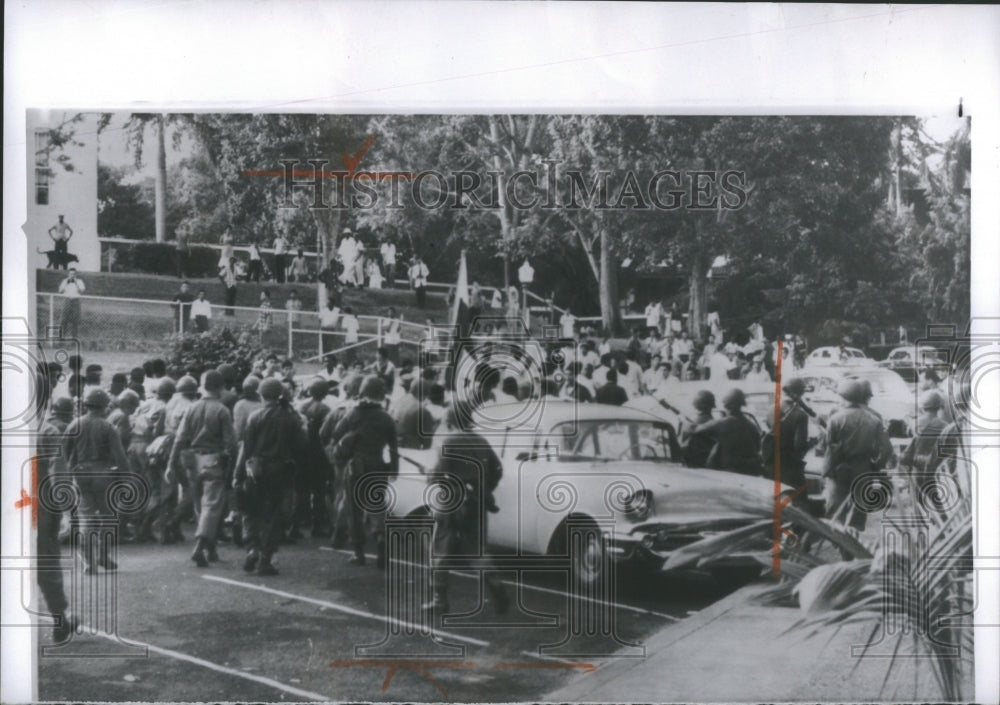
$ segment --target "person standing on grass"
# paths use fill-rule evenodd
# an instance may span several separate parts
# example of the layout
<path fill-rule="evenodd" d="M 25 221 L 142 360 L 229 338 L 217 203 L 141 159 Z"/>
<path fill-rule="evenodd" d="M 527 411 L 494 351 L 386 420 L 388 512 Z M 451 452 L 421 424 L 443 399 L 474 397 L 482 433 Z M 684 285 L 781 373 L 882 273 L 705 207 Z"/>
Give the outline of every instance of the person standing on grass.
<path fill-rule="evenodd" d="M 285 236 L 280 233 L 276 236 L 273 244 L 274 254 L 274 264 L 273 273 L 278 283 L 284 283 L 285 279 L 287 263 L 286 262 L 289 243 Z"/>
<path fill-rule="evenodd" d="M 409 279 L 416 296 L 416 303 L 420 308 L 424 308 L 426 304 L 426 287 L 428 282 L 429 270 L 426 264 L 422 261 L 420 257 L 415 255 L 409 270 Z"/>
<path fill-rule="evenodd" d="M 211 305 L 205 297 L 205 292 L 203 289 L 198 291 L 198 297 L 191 305 L 191 312 L 194 318 L 196 331 L 200 333 L 205 332 L 209 329 L 209 322 L 211 318 Z"/>
<path fill-rule="evenodd" d="M 299 313 L 302 308 L 302 303 L 298 296 L 297 291 L 293 289 L 290 293 L 285 306 L 287 312 L 289 324 L 296 325 L 299 321 Z"/>
<path fill-rule="evenodd" d="M 235 317 L 235 312 L 233 308 L 236 302 L 237 287 L 236 261 L 235 257 L 230 257 L 225 265 L 220 268 L 220 277 L 226 289 L 226 307 L 224 315 L 228 317 Z"/>
<path fill-rule="evenodd" d="M 249 247 L 249 254 L 248 279 L 259 284 L 263 271 L 263 264 L 259 248 L 256 242 L 252 242 Z"/>
<path fill-rule="evenodd" d="M 194 296 L 190 292 L 189 282 L 183 281 L 178 292 L 173 299 L 173 306 L 176 318 L 175 323 L 176 323 L 175 332 L 180 333 L 184 333 L 188 331 L 191 312 L 191 304 L 194 300 Z"/>
<path fill-rule="evenodd" d="M 270 330 L 272 323 L 272 319 L 270 295 L 267 290 L 262 290 L 260 294 L 258 318 L 254 326 L 262 338 Z"/>
<path fill-rule="evenodd" d="M 303 249 L 299 248 L 296 255 L 292 260 L 289 266 L 289 281 L 302 283 L 308 281 L 310 277 L 310 271 L 308 262 Z"/>
<path fill-rule="evenodd" d="M 351 307 L 345 307 L 341 323 L 341 327 L 345 332 L 345 346 L 353 345 L 359 342 L 359 334 L 360 324 L 358 318 L 355 316 Z M 345 358 L 352 361 L 356 356 L 356 350 L 350 347 L 345 353 Z"/>
<path fill-rule="evenodd" d="M 67 278 L 59 284 L 59 293 L 65 297 L 65 302 L 63 307 L 61 325 L 61 333 L 63 337 L 78 338 L 81 315 L 81 303 L 80 298 L 85 291 L 85 286 L 82 280 L 78 279 L 76 269 L 70 267 Z"/>
<path fill-rule="evenodd" d="M 401 326 L 400 319 L 396 310 L 393 306 L 387 310 L 386 316 L 382 318 L 381 325 L 383 336 L 383 346 L 388 352 L 389 358 L 395 366 L 399 364 L 399 347 L 401 343 Z"/>
<path fill-rule="evenodd" d="M 397 252 L 396 247 L 393 243 L 386 241 L 381 244 L 380 250 L 384 271 L 385 280 L 388 288 L 393 288 L 396 266 L 396 258 Z"/>

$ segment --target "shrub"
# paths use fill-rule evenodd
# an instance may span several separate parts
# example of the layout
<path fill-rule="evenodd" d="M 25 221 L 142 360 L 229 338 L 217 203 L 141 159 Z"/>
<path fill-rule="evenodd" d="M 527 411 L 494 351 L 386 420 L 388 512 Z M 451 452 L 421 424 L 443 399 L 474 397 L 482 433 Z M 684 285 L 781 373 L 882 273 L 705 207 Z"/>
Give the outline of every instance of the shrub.
<path fill-rule="evenodd" d="M 252 361 L 263 352 L 258 343 L 258 336 L 248 327 L 233 329 L 226 326 L 212 328 L 203 333 L 190 333 L 172 336 L 172 349 L 169 363 L 200 374 L 223 363 L 228 363 L 234 366 L 240 379 L 246 376 L 251 371 Z"/>
<path fill-rule="evenodd" d="M 176 248 L 174 243 L 163 243 L 150 242 L 126 245 L 116 244 L 117 257 L 115 267 L 115 271 L 167 275 L 176 275 Z M 217 276 L 220 252 L 213 248 L 190 244 L 188 254 L 187 275 L 192 278 L 200 278 Z"/>

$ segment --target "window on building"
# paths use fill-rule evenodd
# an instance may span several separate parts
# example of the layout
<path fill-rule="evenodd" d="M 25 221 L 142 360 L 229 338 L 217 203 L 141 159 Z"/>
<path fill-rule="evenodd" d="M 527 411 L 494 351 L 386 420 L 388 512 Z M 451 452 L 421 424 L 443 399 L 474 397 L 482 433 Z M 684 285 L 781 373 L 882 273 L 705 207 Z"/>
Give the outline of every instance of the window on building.
<path fill-rule="evenodd" d="M 49 205 L 49 189 L 51 173 L 49 166 L 49 130 L 41 129 L 35 131 L 35 173 L 34 177 L 35 187 L 35 201 L 37 205 Z"/>

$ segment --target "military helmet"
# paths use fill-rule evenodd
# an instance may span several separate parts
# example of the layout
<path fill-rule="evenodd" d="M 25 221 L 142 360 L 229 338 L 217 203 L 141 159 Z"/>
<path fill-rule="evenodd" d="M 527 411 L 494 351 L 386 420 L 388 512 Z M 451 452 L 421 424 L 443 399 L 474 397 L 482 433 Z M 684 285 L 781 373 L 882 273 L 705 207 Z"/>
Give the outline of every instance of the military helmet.
<path fill-rule="evenodd" d="M 165 377 L 160 380 L 157 386 L 156 392 L 158 396 L 165 397 L 170 397 L 176 392 L 176 384 L 170 377 Z"/>
<path fill-rule="evenodd" d="M 919 401 L 919 409 L 927 411 L 943 409 L 944 403 L 943 395 L 936 390 L 928 390 L 921 395 Z"/>
<path fill-rule="evenodd" d="M 138 407 L 140 400 L 138 394 L 131 389 L 126 389 L 117 396 L 117 402 L 120 407 L 125 407 L 134 410 Z"/>
<path fill-rule="evenodd" d="M 177 391 L 183 394 L 192 394 L 197 392 L 198 388 L 198 383 L 196 379 L 189 375 L 185 375 L 177 382 L 176 391 Z"/>
<path fill-rule="evenodd" d="M 93 389 L 85 396 L 84 405 L 89 408 L 101 410 L 106 409 L 110 402 L 110 396 L 102 389 Z"/>
<path fill-rule="evenodd" d="M 202 375 L 202 386 L 205 391 L 210 392 L 216 392 L 221 391 L 224 387 L 224 380 L 222 374 L 216 370 L 209 370 Z"/>
<path fill-rule="evenodd" d="M 837 391 L 838 395 L 847 401 L 853 403 L 864 403 L 866 399 L 864 387 L 858 379 L 846 378 L 839 383 Z"/>
<path fill-rule="evenodd" d="M 744 392 L 738 388 L 734 388 L 727 393 L 723 398 L 723 407 L 732 410 L 737 410 L 746 405 L 746 398 Z"/>
<path fill-rule="evenodd" d="M 284 387 L 278 379 L 274 378 L 267 378 L 260 383 L 258 391 L 262 399 L 273 401 L 280 399 L 284 391 Z"/>
<path fill-rule="evenodd" d="M 257 392 L 261 382 L 260 378 L 255 375 L 248 375 L 242 382 L 241 388 L 244 393 L 252 393 Z"/>
<path fill-rule="evenodd" d="M 384 399 L 386 391 L 385 384 L 382 379 L 374 375 L 370 375 L 363 380 L 360 391 L 360 395 L 368 399 L 380 401 Z"/>
<path fill-rule="evenodd" d="M 308 388 L 308 392 L 311 397 L 315 399 L 322 399 L 329 393 L 329 384 L 327 380 L 320 378 L 313 380 Z"/>
<path fill-rule="evenodd" d="M 701 390 L 696 393 L 693 402 L 694 408 L 700 411 L 707 412 L 714 408 L 716 404 L 714 395 L 711 391 L 705 390 Z"/>
<path fill-rule="evenodd" d="M 75 410 L 75 404 L 69 397 L 60 397 L 55 400 L 51 406 L 50 413 L 58 417 L 72 416 Z"/>
<path fill-rule="evenodd" d="M 230 384 L 235 383 L 237 376 L 236 368 L 231 364 L 227 363 L 223 363 L 217 366 L 216 371 L 220 373 L 225 383 Z"/>
<path fill-rule="evenodd" d="M 789 396 L 800 397 L 806 392 L 806 382 L 801 378 L 797 377 L 793 377 L 784 384 L 782 388 Z"/>

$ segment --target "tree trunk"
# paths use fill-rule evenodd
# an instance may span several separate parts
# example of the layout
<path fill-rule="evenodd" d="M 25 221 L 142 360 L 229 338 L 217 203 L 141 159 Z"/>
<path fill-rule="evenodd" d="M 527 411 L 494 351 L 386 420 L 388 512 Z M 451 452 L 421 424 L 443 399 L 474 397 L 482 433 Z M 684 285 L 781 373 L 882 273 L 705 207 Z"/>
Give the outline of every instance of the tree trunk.
<path fill-rule="evenodd" d="M 165 132 L 165 118 L 161 115 L 157 121 L 156 171 L 155 178 L 155 242 L 165 242 L 166 181 Z"/>
<path fill-rule="evenodd" d="M 707 318 L 707 304 L 708 266 L 707 259 L 703 252 L 699 252 L 694 257 L 689 275 L 689 319 L 688 326 L 692 339 L 700 343 L 704 338 L 703 334 Z"/>
<path fill-rule="evenodd" d="M 605 331 L 612 335 L 620 332 L 621 324 L 618 295 L 617 262 L 614 257 L 606 228 L 602 224 L 600 232 L 600 270 L 599 293 L 602 321 Z"/>

